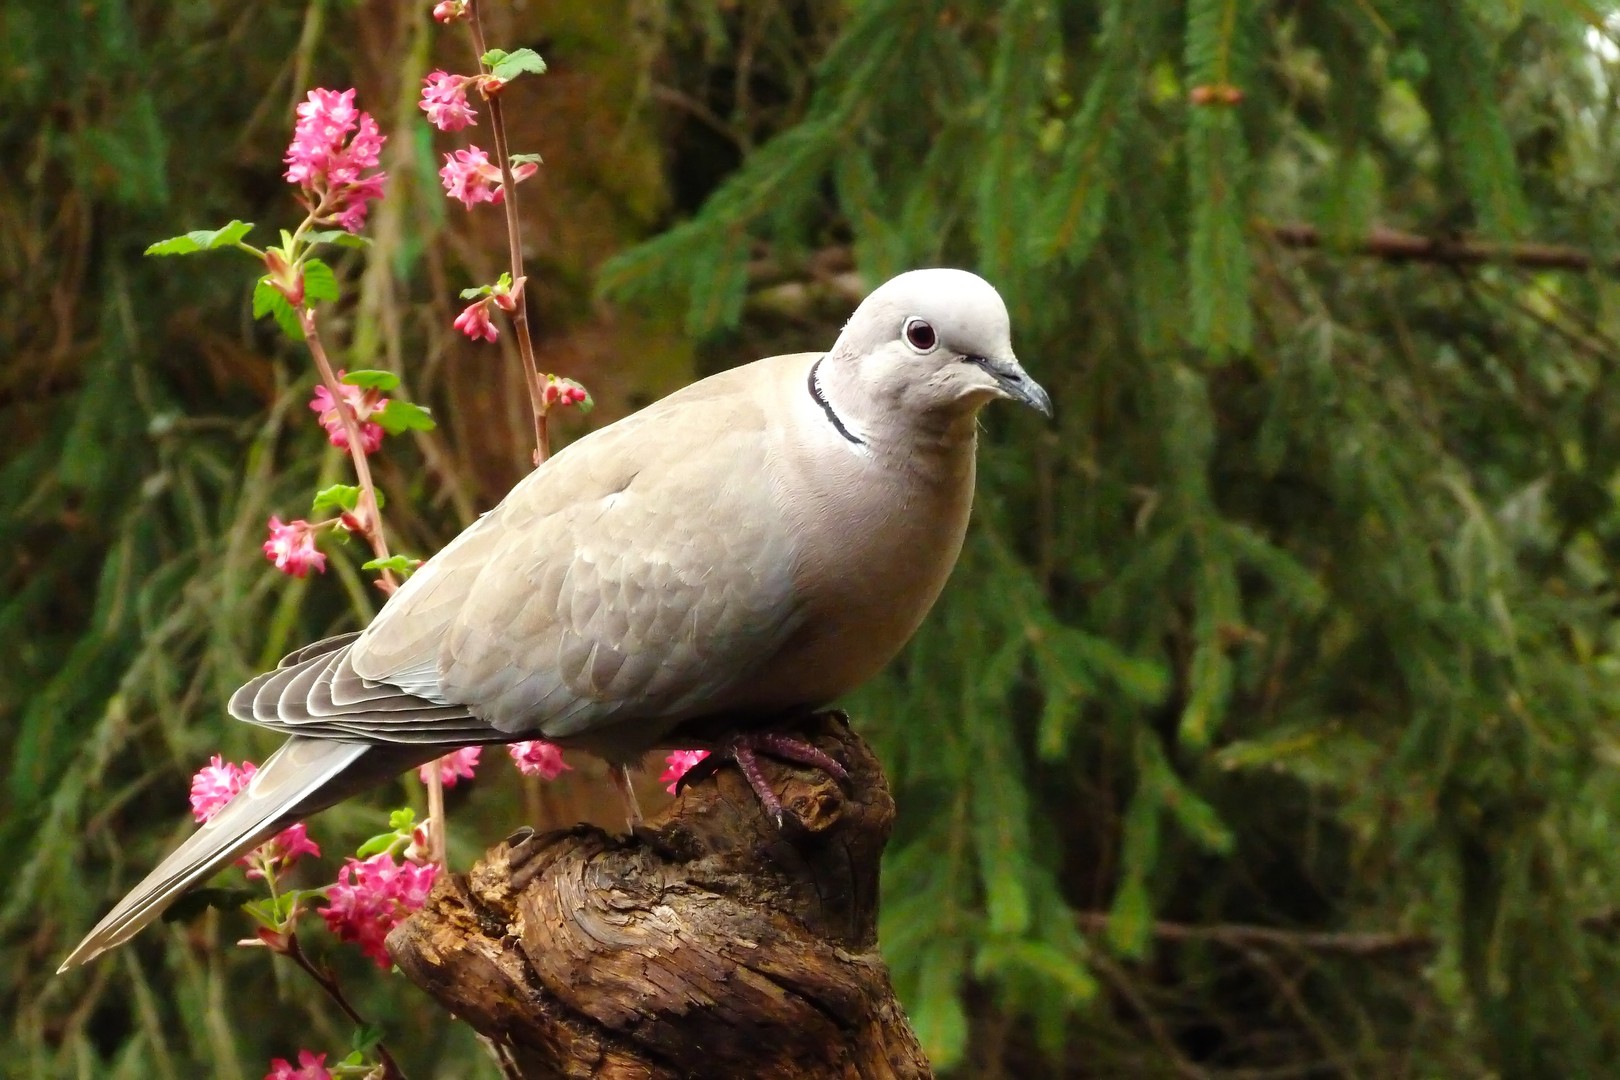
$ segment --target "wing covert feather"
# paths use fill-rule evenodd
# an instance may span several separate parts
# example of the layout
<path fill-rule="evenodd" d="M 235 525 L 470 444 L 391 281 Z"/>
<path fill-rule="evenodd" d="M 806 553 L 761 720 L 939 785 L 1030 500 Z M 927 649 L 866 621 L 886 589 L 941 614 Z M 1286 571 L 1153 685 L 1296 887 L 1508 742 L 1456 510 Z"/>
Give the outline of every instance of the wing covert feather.
<path fill-rule="evenodd" d="M 800 617 L 792 589 L 796 546 L 770 475 L 765 409 L 754 397 L 755 377 L 708 388 L 711 402 L 674 401 L 680 394 L 573 444 L 519 484 L 505 500 L 428 562 L 395 596 L 349 652 L 354 671 L 366 679 L 390 683 L 429 701 L 458 703 L 502 732 L 565 739 L 625 721 L 671 722 L 724 709 L 731 693 L 783 646 Z"/>

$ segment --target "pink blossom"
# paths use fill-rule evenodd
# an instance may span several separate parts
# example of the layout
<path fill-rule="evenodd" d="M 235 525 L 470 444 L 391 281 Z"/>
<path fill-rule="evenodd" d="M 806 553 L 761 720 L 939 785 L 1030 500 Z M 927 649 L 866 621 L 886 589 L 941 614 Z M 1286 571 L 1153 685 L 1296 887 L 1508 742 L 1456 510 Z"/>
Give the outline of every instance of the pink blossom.
<path fill-rule="evenodd" d="M 239 766 L 216 755 L 193 776 L 189 797 L 194 817 L 199 823 L 206 823 L 224 808 L 238 792 L 247 786 L 256 772 L 256 764 L 246 760 Z M 320 848 L 308 838 L 305 823 L 297 823 L 284 830 L 259 848 L 238 860 L 238 864 L 249 868 L 249 877 L 260 877 L 259 864 L 267 860 L 276 874 L 304 855 L 320 856 Z"/>
<path fill-rule="evenodd" d="M 306 101 L 297 105 L 294 137 L 284 158 L 289 167 L 284 177 L 290 182 L 308 187 L 324 182 L 333 156 L 356 126 L 359 114 L 353 103 L 356 92 L 352 89 L 340 93 L 318 88 L 309 91 Z"/>
<path fill-rule="evenodd" d="M 427 783 L 432 775 L 431 770 L 437 765 L 442 783 L 446 787 L 454 787 L 460 778 L 472 779 L 481 753 L 481 746 L 463 747 L 418 768 L 418 773 L 422 783 Z"/>
<path fill-rule="evenodd" d="M 432 846 L 430 842 L 432 830 L 432 818 L 413 826 L 410 839 L 403 853 L 406 861 L 416 864 L 426 863 L 432 861 Z"/>
<path fill-rule="evenodd" d="M 490 161 L 486 153 L 474 145 L 445 156 L 445 164 L 439 174 L 449 196 L 463 202 L 468 209 L 479 203 L 486 202 L 499 205 L 505 197 L 500 168 Z M 533 162 L 526 162 L 512 167 L 514 182 L 521 182 L 534 174 L 539 167 Z"/>
<path fill-rule="evenodd" d="M 266 556 L 273 562 L 277 569 L 296 577 L 304 577 L 311 568 L 324 573 L 326 556 L 316 548 L 313 528 L 306 520 L 300 519 L 284 524 L 274 515 L 268 520 L 269 538 L 262 546 Z"/>
<path fill-rule="evenodd" d="M 547 382 L 542 392 L 542 401 L 549 406 L 554 405 L 569 406 L 579 404 L 585 401 L 588 395 L 583 386 L 573 380 L 551 375 L 546 375 Z"/>
<path fill-rule="evenodd" d="M 445 155 L 445 164 L 439 174 L 449 196 L 463 202 L 468 209 L 481 202 L 497 203 L 501 201 L 501 176 L 498 168 L 490 162 L 487 153 L 474 146 Z"/>
<path fill-rule="evenodd" d="M 572 767 L 563 760 L 561 748 L 555 744 L 544 740 L 535 740 L 509 744 L 508 750 L 520 772 L 526 775 L 537 775 L 547 780 L 553 780 Z"/>
<path fill-rule="evenodd" d="M 342 940 L 358 943 L 362 951 L 385 970 L 392 964 L 385 947 L 386 934 L 404 917 L 422 906 L 438 871 L 437 864 L 398 863 L 390 853 L 384 852 L 363 860 L 349 858 L 339 873 L 337 882 L 327 888 L 327 906 L 319 910 L 330 931 Z"/>
<path fill-rule="evenodd" d="M 383 427 L 368 419 L 387 406 L 389 400 L 374 389 L 364 388 L 340 382 L 341 396 L 354 412 L 360 430 L 362 451 L 367 454 L 375 453 L 380 446 L 385 433 Z M 348 436 L 332 395 L 324 384 L 317 384 L 309 408 L 318 413 L 318 421 L 326 431 L 331 444 L 340 448 L 348 448 Z M 340 370 L 337 377 L 341 380 L 345 372 Z"/>
<path fill-rule="evenodd" d="M 708 752 L 701 750 L 678 750 L 670 753 L 666 758 L 667 769 L 659 777 L 660 782 L 667 782 L 667 791 L 671 794 L 675 794 L 680 780 L 691 768 L 708 756 Z"/>
<path fill-rule="evenodd" d="M 419 106 L 427 115 L 429 122 L 443 131 L 455 131 L 476 124 L 476 113 L 466 99 L 467 88 L 474 80 L 466 76 L 454 75 L 436 69 L 425 78 Z"/>
<path fill-rule="evenodd" d="M 485 297 L 468 306 L 453 322 L 454 328 L 463 332 L 474 341 L 481 337 L 490 342 L 497 340 L 500 332 L 490 319 L 488 311 L 490 297 Z"/>
<path fill-rule="evenodd" d="M 305 823 L 299 822 L 284 830 L 256 850 L 253 855 L 239 860 L 239 864 L 247 866 L 247 875 L 250 879 L 264 877 L 259 863 L 269 863 L 273 874 L 278 875 L 304 855 L 319 857 L 321 853 L 319 846 L 308 837 Z"/>
<path fill-rule="evenodd" d="M 432 9 L 433 18 L 442 23 L 448 23 L 465 16 L 467 7 L 467 0 L 441 0 Z"/>
<path fill-rule="evenodd" d="M 194 775 L 190 791 L 190 801 L 195 821 L 205 823 L 213 818 L 251 778 L 257 768 L 252 762 L 245 762 L 240 767 L 216 754 L 211 757 L 210 762 Z"/>
<path fill-rule="evenodd" d="M 318 88 L 310 91 L 306 101 L 298 105 L 294 137 L 283 160 L 289 165 L 284 178 L 304 189 L 307 202 L 323 209 L 322 221 L 331 221 L 352 232 L 362 227 L 369 202 L 381 197 L 386 174 L 361 175 L 379 165 L 381 150 L 386 140 L 372 116 L 354 108 L 354 89 L 338 92 Z"/>
<path fill-rule="evenodd" d="M 300 1050 L 298 1054 L 299 1068 L 295 1069 L 284 1059 L 272 1059 L 270 1072 L 266 1074 L 265 1080 L 332 1080 L 332 1074 L 324 1065 L 326 1054 L 317 1055 L 308 1050 Z"/>

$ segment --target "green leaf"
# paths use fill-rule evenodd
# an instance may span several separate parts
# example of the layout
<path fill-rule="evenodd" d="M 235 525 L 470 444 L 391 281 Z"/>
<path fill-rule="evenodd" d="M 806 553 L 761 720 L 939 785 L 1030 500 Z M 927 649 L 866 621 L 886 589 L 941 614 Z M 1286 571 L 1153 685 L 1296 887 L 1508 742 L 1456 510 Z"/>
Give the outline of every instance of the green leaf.
<path fill-rule="evenodd" d="M 344 383 L 368 389 L 374 389 L 385 393 L 394 389 L 400 384 L 399 376 L 389 371 L 374 369 L 361 369 L 348 372 L 342 379 Z"/>
<path fill-rule="evenodd" d="M 211 908 L 223 910 L 234 910 L 254 900 L 258 894 L 251 890 L 237 887 L 213 887 L 190 890 L 176 901 L 162 914 L 163 922 L 187 922 Z"/>
<path fill-rule="evenodd" d="M 385 559 L 381 558 L 369 560 L 362 564 L 362 569 L 380 571 L 392 571 L 406 576 L 421 564 L 421 560 L 402 555 L 394 555 Z"/>
<path fill-rule="evenodd" d="M 380 1043 L 383 1037 L 383 1030 L 379 1025 L 367 1023 L 361 1026 L 356 1030 L 351 1045 L 354 1053 L 362 1055 L 370 1051 Z"/>
<path fill-rule="evenodd" d="M 355 485 L 334 484 L 317 492 L 312 507 L 312 514 L 336 511 L 354 511 L 358 505 L 361 489 Z M 379 511 L 385 504 L 385 496 L 379 489 L 375 494 Z"/>
<path fill-rule="evenodd" d="M 305 896 L 321 894 L 317 891 L 293 890 L 272 898 L 267 897 L 243 904 L 242 909 L 256 922 L 268 929 L 279 931 L 285 927 L 294 909 Z"/>
<path fill-rule="evenodd" d="M 488 285 L 484 285 L 463 289 L 459 294 L 461 299 L 468 300 L 475 299 L 489 295 L 493 292 L 493 288 Z"/>
<path fill-rule="evenodd" d="M 253 224 L 234 220 L 217 230 L 204 230 L 194 231 L 151 244 L 145 250 L 144 254 L 156 256 L 182 255 L 232 246 L 242 240 L 253 228 Z"/>
<path fill-rule="evenodd" d="M 311 305 L 319 301 L 334 301 L 339 298 L 340 292 L 336 278 L 330 267 L 319 259 L 311 258 L 304 261 L 303 266 L 306 304 Z"/>
<path fill-rule="evenodd" d="M 366 248 L 372 244 L 372 240 L 367 237 L 350 233 L 344 230 L 323 230 L 307 234 L 306 241 L 312 244 L 324 243 L 357 250 Z"/>
<path fill-rule="evenodd" d="M 543 160 L 540 154 L 536 153 L 522 153 L 510 155 L 509 160 L 510 164 L 514 166 L 524 164 L 543 164 Z"/>
<path fill-rule="evenodd" d="M 435 429 L 436 425 L 428 409 L 400 399 L 392 399 L 385 408 L 373 415 L 372 419 L 383 427 L 386 432 L 392 435 L 397 435 L 410 430 L 430 431 Z"/>
<path fill-rule="evenodd" d="M 253 314 L 256 319 L 270 314 L 287 335 L 295 341 L 303 341 L 303 332 L 297 314 L 281 292 L 273 285 L 268 277 L 262 277 L 256 283 L 253 295 Z"/>
<path fill-rule="evenodd" d="M 401 839 L 396 831 L 372 836 L 356 849 L 355 857 L 362 860 L 382 853 L 389 850 Z M 371 564 L 367 563 L 365 567 L 370 568 Z"/>
<path fill-rule="evenodd" d="M 490 74 L 503 81 L 509 81 L 523 74 L 545 74 L 547 67 L 543 59 L 531 49 L 522 48 L 509 53 L 499 49 L 491 49 L 481 57 L 481 62 L 490 68 Z"/>
<path fill-rule="evenodd" d="M 407 807 L 393 810 L 390 814 L 389 821 L 390 827 L 398 832 L 407 832 L 415 828 L 416 821 L 414 809 Z"/>

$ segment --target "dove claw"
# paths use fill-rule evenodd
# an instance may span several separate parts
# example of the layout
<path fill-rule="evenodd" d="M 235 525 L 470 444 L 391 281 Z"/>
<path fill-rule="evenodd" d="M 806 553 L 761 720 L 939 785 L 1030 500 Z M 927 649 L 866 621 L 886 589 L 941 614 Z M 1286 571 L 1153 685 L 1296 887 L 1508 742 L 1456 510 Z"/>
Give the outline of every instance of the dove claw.
<path fill-rule="evenodd" d="M 677 780 L 675 789 L 677 796 L 688 787 L 710 777 L 727 761 L 734 762 L 749 784 L 766 815 L 783 832 L 790 832 L 801 823 L 783 807 L 778 796 L 768 783 L 759 763 L 760 755 L 824 772 L 845 786 L 851 781 L 850 773 L 840 762 L 806 740 L 778 732 L 742 732 L 718 746 Z"/>

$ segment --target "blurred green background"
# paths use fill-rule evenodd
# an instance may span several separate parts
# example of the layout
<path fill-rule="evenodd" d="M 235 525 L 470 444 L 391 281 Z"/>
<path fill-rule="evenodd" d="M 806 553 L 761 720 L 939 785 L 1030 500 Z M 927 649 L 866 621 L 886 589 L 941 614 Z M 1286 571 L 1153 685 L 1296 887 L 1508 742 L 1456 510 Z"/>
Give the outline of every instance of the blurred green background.
<path fill-rule="evenodd" d="M 985 273 L 1009 300 L 1019 354 L 1058 401 L 1058 423 L 988 409 L 975 526 L 950 589 L 907 654 L 850 706 L 889 764 L 901 811 L 886 870 L 883 947 L 918 1031 L 942 1072 L 960 1077 L 1589 1077 L 1620 1074 L 1618 604 L 1620 13 L 1578 0 L 984 0 L 611 0 L 491 4 L 490 44 L 538 49 L 553 70 L 508 92 L 515 147 L 547 162 L 520 194 L 542 366 L 590 386 L 599 411 L 561 424 L 564 439 L 729 363 L 828 344 L 861 292 L 901 268 L 949 263 Z M 142 259 L 151 240 L 240 218 L 274 229 L 297 221 L 279 160 L 305 89 L 353 86 L 389 134 L 390 197 L 373 213 L 371 254 L 339 262 L 345 297 L 326 321 L 345 366 L 393 368 L 442 422 L 433 435 L 391 440 L 376 460 L 397 550 L 427 555 L 500 496 L 525 465 L 524 399 L 505 352 L 451 331 L 458 289 L 494 279 L 504 259 L 501 215 L 445 202 L 434 171 L 457 140 L 428 129 L 414 100 L 428 69 L 468 70 L 471 48 L 414 4 L 10 0 L 0 8 L 0 431 L 0 853 L 0 1071 L 9 1076 L 260 1077 L 270 1056 L 344 1047 L 349 1031 L 296 976 L 242 949 L 235 916 L 157 929 L 83 973 L 49 974 L 80 933 L 187 829 L 187 778 L 213 752 L 261 759 L 274 740 L 226 719 L 221 705 L 238 682 L 306 639 L 363 624 L 375 608 L 353 547 L 307 583 L 277 575 L 259 553 L 266 517 L 307 515 L 309 491 L 347 468 L 312 423 L 307 357 L 250 313 L 251 265 L 228 255 Z M 462 865 L 526 817 L 613 819 L 593 765 L 527 794 L 496 751 L 478 780 L 452 792 L 453 855 Z M 473 1039 L 410 986 L 331 950 L 415 1077 L 493 1077 Z M 415 780 L 315 819 L 330 867 L 418 789 Z"/>

